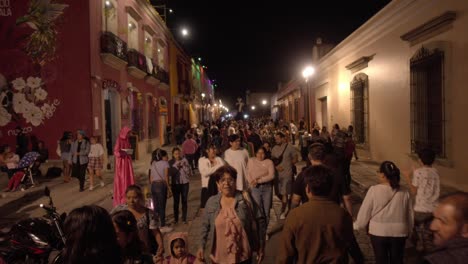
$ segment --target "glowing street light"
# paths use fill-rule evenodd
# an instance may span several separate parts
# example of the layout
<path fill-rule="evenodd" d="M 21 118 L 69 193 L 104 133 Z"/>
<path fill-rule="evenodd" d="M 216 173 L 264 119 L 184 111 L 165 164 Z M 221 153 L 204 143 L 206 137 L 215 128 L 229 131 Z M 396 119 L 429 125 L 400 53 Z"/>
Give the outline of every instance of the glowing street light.
<path fill-rule="evenodd" d="M 262 105 L 266 105 L 267 104 L 267 100 L 262 100 Z"/>
<path fill-rule="evenodd" d="M 307 66 L 303 71 L 302 74 L 303 76 L 306 80 L 315 73 L 315 69 L 311 66 Z"/>
<path fill-rule="evenodd" d="M 202 98 L 206 97 L 205 96 L 205 93 L 201 93 Z"/>
<path fill-rule="evenodd" d="M 250 107 L 252 108 L 250 109 L 255 110 L 256 107 L 254 105 Z"/>
<path fill-rule="evenodd" d="M 182 36 L 184 36 L 185 37 L 189 35 L 189 33 L 188 29 L 184 28 L 181 30 Z"/>

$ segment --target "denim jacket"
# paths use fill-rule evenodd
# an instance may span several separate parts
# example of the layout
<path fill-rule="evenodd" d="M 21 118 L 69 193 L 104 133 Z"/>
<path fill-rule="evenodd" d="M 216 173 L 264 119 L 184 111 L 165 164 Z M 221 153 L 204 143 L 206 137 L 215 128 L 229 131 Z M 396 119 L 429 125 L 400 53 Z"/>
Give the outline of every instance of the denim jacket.
<path fill-rule="evenodd" d="M 80 150 L 79 154 L 79 161 L 81 165 L 89 163 L 88 162 L 88 155 L 90 151 L 90 144 L 88 140 L 83 139 Z M 78 158 L 75 154 L 77 151 L 78 145 L 78 141 L 73 141 L 71 145 L 72 162 L 75 164 L 77 163 L 77 158 Z"/>
<path fill-rule="evenodd" d="M 202 240 L 202 248 L 208 250 L 207 255 L 211 254 L 211 251 L 215 242 L 215 220 L 219 213 L 221 208 L 220 199 L 221 201 L 221 195 L 219 192 L 217 195 L 210 197 L 206 204 L 200 230 L 200 236 Z M 255 220 L 252 219 L 248 206 L 242 194 L 242 192 L 236 191 L 235 197 L 236 199 L 235 210 L 237 215 L 240 220 L 249 240 L 251 246 L 254 240 L 252 229 L 250 223 Z M 250 199 L 254 215 L 256 219 L 258 228 L 259 244 L 260 248 L 264 247 L 265 243 L 266 227 L 265 215 L 251 197 Z"/>

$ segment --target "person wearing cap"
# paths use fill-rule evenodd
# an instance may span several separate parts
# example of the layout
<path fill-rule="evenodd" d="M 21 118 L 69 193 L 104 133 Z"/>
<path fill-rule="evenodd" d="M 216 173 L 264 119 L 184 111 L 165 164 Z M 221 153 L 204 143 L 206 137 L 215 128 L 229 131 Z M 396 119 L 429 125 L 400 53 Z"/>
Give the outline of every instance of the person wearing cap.
<path fill-rule="evenodd" d="M 90 151 L 90 144 L 85 137 L 85 133 L 82 129 L 77 131 L 77 136 L 76 140 L 72 143 L 71 147 L 72 163 L 72 177 L 79 179 L 79 191 L 82 192 L 84 191 L 84 185 L 86 173 L 87 166 L 89 161 L 88 155 Z"/>

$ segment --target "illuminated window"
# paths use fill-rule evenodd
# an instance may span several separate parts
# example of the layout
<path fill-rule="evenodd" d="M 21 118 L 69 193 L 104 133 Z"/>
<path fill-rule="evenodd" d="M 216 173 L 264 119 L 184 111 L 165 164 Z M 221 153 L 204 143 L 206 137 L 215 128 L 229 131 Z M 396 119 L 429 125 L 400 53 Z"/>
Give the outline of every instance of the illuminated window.
<path fill-rule="evenodd" d="M 139 50 L 138 45 L 138 36 L 139 38 L 138 22 L 129 14 L 127 15 L 128 21 L 127 27 L 128 37 L 128 48 L 131 49 Z"/>
<path fill-rule="evenodd" d="M 102 30 L 105 31 L 111 32 L 117 35 L 118 22 L 117 1 L 115 0 L 102 0 Z"/>

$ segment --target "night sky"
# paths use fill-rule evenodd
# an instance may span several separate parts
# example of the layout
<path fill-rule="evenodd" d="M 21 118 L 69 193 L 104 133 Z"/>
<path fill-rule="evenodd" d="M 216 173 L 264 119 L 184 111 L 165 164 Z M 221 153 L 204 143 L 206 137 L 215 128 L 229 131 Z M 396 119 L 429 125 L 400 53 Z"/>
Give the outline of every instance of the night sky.
<path fill-rule="evenodd" d="M 171 16 L 168 12 L 167 25 L 192 57 L 201 57 L 203 64 L 207 66 L 210 79 L 215 79 L 218 86 L 214 94 L 229 106 L 233 106 L 237 97 L 245 95 L 245 91 L 249 89 L 253 92 L 276 92 L 278 82 L 287 81 L 301 73 L 303 67 L 310 61 L 314 42 L 317 37 L 321 37 L 323 42 L 336 44 L 340 42 L 391 1 L 390 0 L 292 1 L 236 1 L 220 0 L 216 1 L 170 0 L 152 0 L 153 3 L 164 4 L 175 11 Z M 179 33 L 179 29 L 184 26 L 190 30 L 190 36 L 184 40 Z"/>

